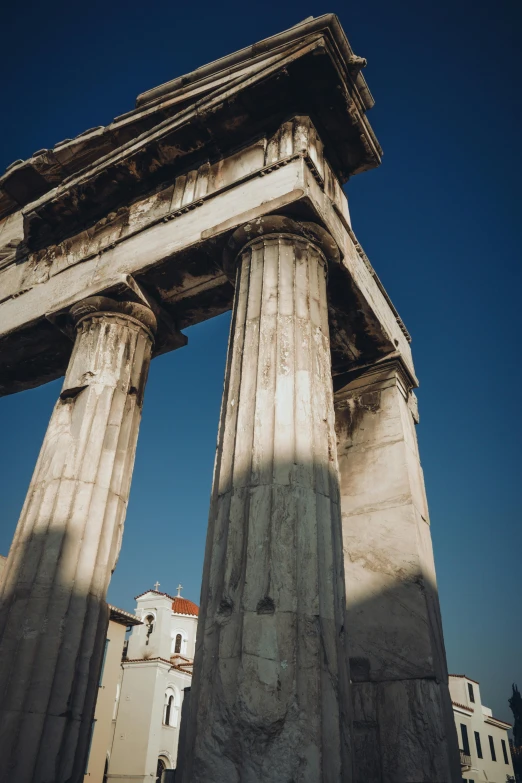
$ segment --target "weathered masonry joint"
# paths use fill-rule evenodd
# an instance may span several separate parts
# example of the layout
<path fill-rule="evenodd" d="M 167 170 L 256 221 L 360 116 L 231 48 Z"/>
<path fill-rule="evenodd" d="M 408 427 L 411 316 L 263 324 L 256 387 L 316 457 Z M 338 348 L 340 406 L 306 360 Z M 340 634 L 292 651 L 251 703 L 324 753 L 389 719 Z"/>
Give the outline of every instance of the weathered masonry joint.
<path fill-rule="evenodd" d="M 0 180 L 0 394 L 10 394 L 65 375 L 9 555 L 0 611 L 0 781 L 18 779 L 33 783 L 78 783 L 82 780 L 107 617 L 105 595 L 120 547 L 148 368 L 152 357 L 185 346 L 184 328 L 232 309 L 232 320 L 208 530 L 192 694 L 185 714 L 182 783 L 290 780 L 301 783 L 458 783 L 460 771 L 451 709 L 426 501 L 413 421 L 416 380 L 407 331 L 353 231 L 343 184 L 352 176 L 379 165 L 382 152 L 365 115 L 374 103 L 361 71 L 366 62 L 354 54 L 335 15 L 326 15 L 306 22 L 138 96 L 135 110 L 10 166 Z M 17 747 L 21 736 L 30 737 L 30 754 Z M 32 662 L 45 659 L 36 676 Z"/>

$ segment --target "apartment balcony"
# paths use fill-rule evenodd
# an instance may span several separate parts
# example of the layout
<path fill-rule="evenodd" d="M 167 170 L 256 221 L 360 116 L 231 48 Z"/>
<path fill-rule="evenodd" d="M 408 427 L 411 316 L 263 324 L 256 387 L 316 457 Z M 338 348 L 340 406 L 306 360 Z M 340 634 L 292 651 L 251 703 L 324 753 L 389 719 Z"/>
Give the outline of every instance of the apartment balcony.
<path fill-rule="evenodd" d="M 465 751 L 460 750 L 460 761 L 461 767 L 471 767 L 471 756 L 465 753 L 463 752 Z"/>

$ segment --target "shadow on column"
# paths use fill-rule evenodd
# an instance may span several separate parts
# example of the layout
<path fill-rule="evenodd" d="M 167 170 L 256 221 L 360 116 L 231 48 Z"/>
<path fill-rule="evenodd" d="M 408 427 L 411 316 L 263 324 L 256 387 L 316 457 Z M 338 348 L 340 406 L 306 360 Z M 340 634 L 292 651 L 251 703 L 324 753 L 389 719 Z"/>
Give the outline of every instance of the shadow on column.
<path fill-rule="evenodd" d="M 92 732 L 94 712 L 108 623 L 108 608 L 105 601 L 86 591 L 79 590 L 66 576 L 66 566 L 61 557 L 66 547 L 67 532 L 56 530 L 32 534 L 22 553 L 12 547 L 0 585 L 0 628 L 4 629 L 0 642 L 0 779 L 1 783 L 80 783 L 84 777 Z"/>
<path fill-rule="evenodd" d="M 395 586 L 373 593 L 364 600 L 360 597 L 351 604 L 347 612 L 347 633 L 352 687 L 355 772 L 354 783 L 457 783 L 461 780 L 458 743 L 449 691 L 445 652 L 441 646 L 442 630 L 439 626 L 438 596 L 436 586 L 421 573 L 415 573 L 398 580 Z M 365 646 L 359 644 L 358 625 L 363 621 Z M 347 583 L 347 599 L 350 603 L 350 583 Z"/>
<path fill-rule="evenodd" d="M 214 546 L 207 550 L 199 622 L 189 723 L 203 734 L 207 755 L 216 759 L 215 769 L 204 779 L 211 783 L 230 783 L 272 780 L 267 770 L 271 758 L 279 758 L 282 744 L 290 755 L 308 735 L 288 736 L 288 725 L 314 722 L 320 706 L 310 690 L 321 671 L 333 674 L 323 630 L 331 619 L 320 616 L 320 585 L 339 578 L 333 563 L 318 582 L 312 556 L 299 559 L 297 539 L 305 523 L 299 502 L 277 510 L 276 498 L 279 488 L 292 486 L 299 497 L 302 471 L 318 471 L 318 465 L 276 464 L 271 467 L 290 477 L 289 484 L 269 487 L 254 483 L 249 473 L 235 480 L 236 488 L 218 518 L 212 511 L 208 535 Z M 351 704 L 342 710 L 353 719 L 353 774 L 342 778 L 353 783 L 459 783 L 461 778 L 457 741 L 449 690 L 436 586 L 425 573 L 398 574 L 394 586 L 360 596 L 360 585 L 346 583 L 345 654 L 351 669 Z M 307 671 L 301 682 L 308 687 L 280 691 L 291 666 L 299 680 L 304 674 L 299 658 L 303 646 L 317 652 L 316 674 Z M 373 624 L 371 648 L 362 652 L 357 642 L 357 625 L 363 616 L 368 639 L 368 626 Z M 184 760 L 192 757 L 194 736 L 190 730 L 179 748 Z M 325 518 L 318 513 L 315 534 L 319 541 L 329 533 L 323 523 Z M 327 778 L 313 777 L 305 765 L 298 780 L 318 782 Z M 220 714 L 220 720 L 209 723 L 204 716 Z M 300 592 L 306 583 L 308 595 L 305 603 Z M 234 506 L 235 500 L 244 508 L 242 516 Z M 231 547 L 240 556 L 230 562 Z M 213 504 L 224 500 L 225 495 L 213 498 Z M 201 779 L 197 769 L 193 780 Z M 210 568 L 214 577 L 208 582 Z"/>

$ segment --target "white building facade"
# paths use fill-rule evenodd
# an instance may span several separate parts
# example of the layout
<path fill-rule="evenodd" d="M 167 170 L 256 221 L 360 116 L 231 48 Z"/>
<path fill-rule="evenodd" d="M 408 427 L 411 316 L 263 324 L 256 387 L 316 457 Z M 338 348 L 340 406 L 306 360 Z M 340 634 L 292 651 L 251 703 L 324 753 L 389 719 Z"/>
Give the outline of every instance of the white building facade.
<path fill-rule="evenodd" d="M 172 770 L 176 768 L 181 712 L 185 689 L 191 686 L 193 660 L 195 648 L 198 606 L 180 595 L 181 586 L 176 597 L 152 589 L 137 597 L 136 615 L 143 623 L 132 630 L 122 665 L 121 681 L 115 708 L 115 728 L 106 780 L 121 783 L 149 783 L 159 780 L 168 781 Z"/>
<path fill-rule="evenodd" d="M 510 724 L 494 717 L 491 710 L 482 704 L 479 683 L 464 675 L 449 675 L 449 685 L 460 750 L 462 776 L 464 783 L 504 783 L 515 780 L 507 732 L 511 728 Z"/>

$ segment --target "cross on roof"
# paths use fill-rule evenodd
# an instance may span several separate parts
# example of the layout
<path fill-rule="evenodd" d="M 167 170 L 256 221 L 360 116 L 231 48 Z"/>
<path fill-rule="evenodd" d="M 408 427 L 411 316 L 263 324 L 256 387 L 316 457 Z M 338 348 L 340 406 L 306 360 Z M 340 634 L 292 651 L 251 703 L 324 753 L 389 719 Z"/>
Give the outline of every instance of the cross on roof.
<path fill-rule="evenodd" d="M 154 588 L 156 592 L 157 592 L 160 585 L 160 584 L 157 580 L 155 584 L 154 583 Z"/>
<path fill-rule="evenodd" d="M 181 595 L 181 591 L 183 588 L 183 587 L 180 583 L 177 588 L 177 597 L 180 597 Z"/>

